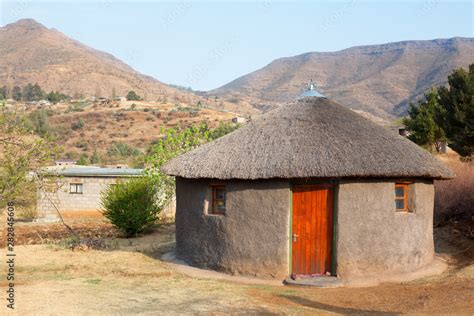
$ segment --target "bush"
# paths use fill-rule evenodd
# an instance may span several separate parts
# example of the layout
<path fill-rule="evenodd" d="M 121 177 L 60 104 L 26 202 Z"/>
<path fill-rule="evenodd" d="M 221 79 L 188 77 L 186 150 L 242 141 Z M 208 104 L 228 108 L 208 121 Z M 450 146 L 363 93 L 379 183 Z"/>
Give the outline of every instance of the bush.
<path fill-rule="evenodd" d="M 68 106 L 67 110 L 65 111 L 66 113 L 73 112 L 83 112 L 86 105 L 83 103 L 72 103 L 72 105 Z"/>
<path fill-rule="evenodd" d="M 101 199 L 103 210 L 103 215 L 119 230 L 126 236 L 135 236 L 140 233 L 145 232 L 155 223 L 161 210 L 157 204 L 157 188 L 149 178 L 135 178 L 128 181 L 122 182 L 111 186 L 102 194 Z"/>
<path fill-rule="evenodd" d="M 81 118 L 79 118 L 78 121 L 72 123 L 71 127 L 73 130 L 82 129 L 85 125 L 85 123 L 83 119 Z"/>
<path fill-rule="evenodd" d="M 74 143 L 75 147 L 80 148 L 84 151 L 87 151 L 88 149 L 88 144 L 86 140 L 85 139 L 81 139 Z"/>
<path fill-rule="evenodd" d="M 234 131 L 240 127 L 241 125 L 237 123 L 238 124 L 231 123 L 221 122 L 218 127 L 211 131 L 209 135 L 211 140 L 214 140 Z"/>
<path fill-rule="evenodd" d="M 435 181 L 435 224 L 442 224 L 451 219 L 461 218 L 472 215 L 472 205 L 474 205 L 474 162 L 467 162 L 453 161 L 448 163 L 448 166 L 453 170 L 456 175 L 454 179 L 446 181 Z"/>
<path fill-rule="evenodd" d="M 127 158 L 125 157 L 137 156 L 141 153 L 140 152 L 139 150 L 125 143 L 121 142 L 113 142 L 112 146 L 108 148 L 107 153 L 107 155 L 112 156 L 117 156 Z"/>
<path fill-rule="evenodd" d="M 28 117 L 29 121 L 31 124 L 33 131 L 38 135 L 42 137 L 45 137 L 50 131 L 49 121 L 48 117 L 50 116 L 46 110 L 38 110 L 31 112 Z"/>

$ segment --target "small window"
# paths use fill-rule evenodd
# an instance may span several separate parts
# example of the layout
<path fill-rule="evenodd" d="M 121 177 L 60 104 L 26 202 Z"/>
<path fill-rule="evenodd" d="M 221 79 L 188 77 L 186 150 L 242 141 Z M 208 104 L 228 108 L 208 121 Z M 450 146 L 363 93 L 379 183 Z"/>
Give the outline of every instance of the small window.
<path fill-rule="evenodd" d="M 70 186 L 70 194 L 82 194 L 83 192 L 83 184 L 79 183 L 71 183 Z"/>
<path fill-rule="evenodd" d="M 225 215 L 226 209 L 226 187 L 222 185 L 216 185 L 211 187 L 212 189 L 212 199 L 211 210 L 211 214 L 220 215 Z"/>
<path fill-rule="evenodd" d="M 399 212 L 412 212 L 409 205 L 409 183 L 396 183 L 395 186 L 395 203 L 396 211 Z"/>

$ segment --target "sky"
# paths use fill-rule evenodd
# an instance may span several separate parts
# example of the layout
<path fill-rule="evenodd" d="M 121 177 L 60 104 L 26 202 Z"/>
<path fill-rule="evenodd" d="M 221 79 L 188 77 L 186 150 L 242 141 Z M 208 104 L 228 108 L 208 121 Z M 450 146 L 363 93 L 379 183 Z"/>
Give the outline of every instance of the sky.
<path fill-rule="evenodd" d="M 424 40 L 455 37 L 474 37 L 474 6 L 472 1 L 440 1 L 436 0 L 408 1 L 278 1 L 115 1 L 111 0 L 83 1 L 0 0 L 0 26 L 11 23 L 23 18 L 32 18 L 50 28 L 54 28 L 87 45 L 112 54 L 137 70 L 164 82 L 190 87 L 196 90 L 210 90 L 221 86 L 243 75 L 263 67 L 276 58 L 292 56 L 312 51 L 335 51 L 354 46 L 377 44 L 407 40 Z"/>

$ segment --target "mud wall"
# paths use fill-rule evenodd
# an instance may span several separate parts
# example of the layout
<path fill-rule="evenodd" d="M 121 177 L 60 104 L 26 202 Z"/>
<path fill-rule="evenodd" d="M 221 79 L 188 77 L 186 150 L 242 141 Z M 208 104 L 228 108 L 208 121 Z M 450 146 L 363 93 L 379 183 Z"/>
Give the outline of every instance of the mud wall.
<path fill-rule="evenodd" d="M 410 198 L 409 204 L 414 213 L 400 213 L 395 211 L 395 202 L 394 181 L 378 182 L 365 182 L 341 182 L 338 190 L 337 213 L 337 273 L 339 278 L 348 279 L 363 277 L 375 277 L 383 275 L 415 271 L 431 263 L 434 256 L 433 225 L 434 188 L 432 182 L 417 182 L 409 186 Z"/>
<path fill-rule="evenodd" d="M 288 260 L 290 192 L 289 181 L 232 181 L 218 182 L 226 185 L 226 215 L 210 215 L 211 191 L 210 184 L 216 182 L 211 180 L 196 180 L 177 178 L 176 190 L 177 196 L 176 221 L 176 254 L 178 258 L 182 259 L 195 266 L 222 271 L 232 274 L 238 274 L 256 276 L 263 278 L 285 278 L 288 273 Z"/>

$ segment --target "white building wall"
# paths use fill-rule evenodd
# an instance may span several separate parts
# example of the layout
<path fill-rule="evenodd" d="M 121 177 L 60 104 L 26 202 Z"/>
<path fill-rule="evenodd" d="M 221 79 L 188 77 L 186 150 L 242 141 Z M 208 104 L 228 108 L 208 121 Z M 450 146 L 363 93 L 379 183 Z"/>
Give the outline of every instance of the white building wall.
<path fill-rule="evenodd" d="M 119 178 L 113 177 L 65 177 L 60 179 L 59 190 L 56 192 L 46 192 L 43 190 L 38 190 L 37 208 L 38 218 L 51 219 L 57 218 L 56 206 L 60 212 L 83 211 L 96 211 L 101 209 L 101 193 L 111 184 L 116 184 Z M 70 183 L 81 183 L 83 191 L 82 194 L 70 193 Z"/>

